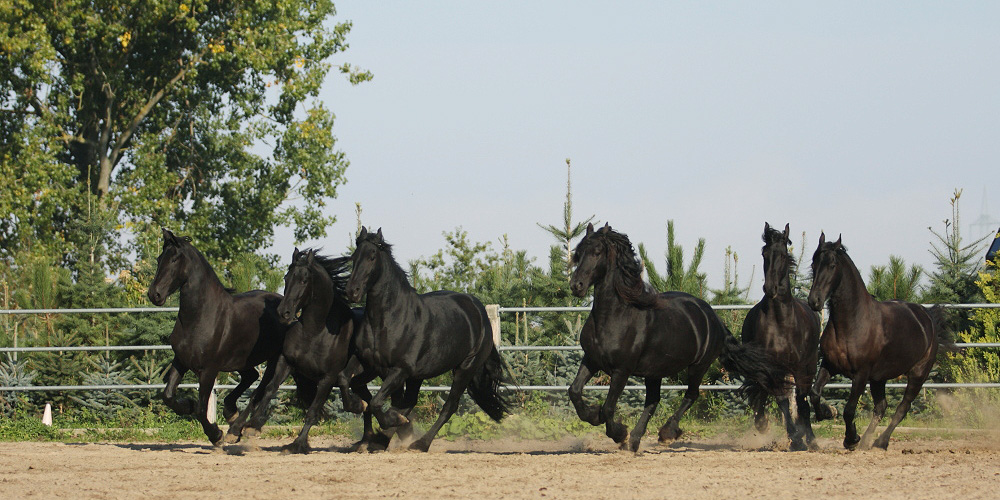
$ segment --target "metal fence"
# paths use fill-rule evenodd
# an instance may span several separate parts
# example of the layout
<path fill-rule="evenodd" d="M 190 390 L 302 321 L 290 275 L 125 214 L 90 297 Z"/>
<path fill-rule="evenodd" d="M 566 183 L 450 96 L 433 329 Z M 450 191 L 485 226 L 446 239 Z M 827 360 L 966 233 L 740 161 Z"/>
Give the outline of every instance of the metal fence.
<path fill-rule="evenodd" d="M 128 313 L 177 313 L 178 307 L 136 307 L 131 308 L 41 309 L 0 309 L 0 315 L 95 314 Z M 5 347 L 0 347 L 0 353 L 64 352 L 84 351 L 89 352 L 171 350 L 170 345 L 104 346 Z M 0 386 L 0 391 L 69 391 L 92 390 L 161 390 L 166 384 L 122 384 L 118 385 L 67 385 L 45 386 Z M 589 312 L 591 307 L 498 307 L 499 314 L 550 312 L 554 313 L 577 312 Z M 502 352 L 547 351 L 579 351 L 583 349 L 578 345 L 547 346 L 535 345 L 501 346 L 497 348 Z M 1000 388 L 1000 381 L 971 383 L 924 383 L 924 388 L 946 389 L 967 388 Z M 569 385 L 526 385 L 517 387 L 518 390 L 545 391 L 568 391 Z M 948 309 L 989 309 L 1000 308 L 1000 304 L 939 304 Z M 741 386 L 733 384 L 707 384 L 700 387 L 704 390 L 735 390 Z M 1000 348 L 1000 343 L 958 343 L 957 346 L 964 348 Z M 712 305 L 715 310 L 749 310 L 753 305 Z M 667 391 L 682 391 L 687 389 L 687 385 L 662 385 L 661 389 Z M 450 386 L 427 386 L 420 389 L 424 391 L 448 391 Z M 838 389 L 851 388 L 849 383 L 831 383 L 825 387 Z M 584 387 L 586 390 L 607 391 L 609 386 L 593 385 Z M 886 388 L 904 388 L 906 383 L 889 383 Z M 645 390 L 643 385 L 628 385 L 625 390 Z M 216 389 L 233 389 L 235 384 L 219 384 Z M 181 384 L 179 388 L 197 388 L 199 384 Z M 282 385 L 281 390 L 294 390 L 295 385 Z M 937 304 L 923 304 L 929 308 Z M 374 390 L 379 386 L 369 386 Z"/>

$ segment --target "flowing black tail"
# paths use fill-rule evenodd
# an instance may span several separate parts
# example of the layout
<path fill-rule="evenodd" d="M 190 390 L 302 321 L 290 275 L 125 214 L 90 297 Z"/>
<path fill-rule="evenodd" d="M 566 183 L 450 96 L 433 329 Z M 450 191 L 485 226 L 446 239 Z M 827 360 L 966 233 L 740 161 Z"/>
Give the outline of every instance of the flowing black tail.
<path fill-rule="evenodd" d="M 956 345 L 953 332 L 947 328 L 944 316 L 944 308 L 940 305 L 935 305 L 930 308 L 927 311 L 932 320 L 939 348 L 949 352 L 958 353 L 964 352 L 964 348 L 959 347 Z"/>
<path fill-rule="evenodd" d="M 743 379 L 743 384 L 738 393 L 747 399 L 754 406 L 763 401 L 770 395 L 779 394 L 787 391 L 789 387 L 786 377 L 786 370 L 772 361 L 765 350 L 760 346 L 753 344 L 741 344 L 733 335 L 727 334 L 723 350 L 719 358 L 724 368 L 736 377 Z"/>
<path fill-rule="evenodd" d="M 498 423 L 503 417 L 511 412 L 511 405 L 501 393 L 500 388 L 506 377 L 506 367 L 495 345 L 479 373 L 474 376 L 468 388 L 469 394 L 485 413 Z"/>

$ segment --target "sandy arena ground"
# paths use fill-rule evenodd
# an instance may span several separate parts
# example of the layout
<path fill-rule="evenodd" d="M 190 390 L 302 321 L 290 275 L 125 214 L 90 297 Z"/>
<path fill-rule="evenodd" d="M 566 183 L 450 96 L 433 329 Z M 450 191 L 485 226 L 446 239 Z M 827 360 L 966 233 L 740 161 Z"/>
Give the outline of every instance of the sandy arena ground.
<path fill-rule="evenodd" d="M 873 498 L 886 499 L 999 498 L 1000 492 L 1000 433 L 983 433 L 955 439 L 930 438 L 893 440 L 888 451 L 845 452 L 835 440 L 820 440 L 821 451 L 802 453 L 776 451 L 749 438 L 684 440 L 662 447 L 652 439 L 645 440 L 640 455 L 618 451 L 608 439 L 591 438 L 556 441 L 436 441 L 428 454 L 397 450 L 373 454 L 346 453 L 347 441 L 323 436 L 313 437 L 311 455 L 282 455 L 279 448 L 291 439 L 257 441 L 258 450 L 235 445 L 219 451 L 202 442 L 73 444 L 28 442 L 0 443 L 0 498 L 167 498 L 197 496 L 208 498 L 275 498 L 282 496 L 301 498 L 581 498 L 790 499 Z"/>

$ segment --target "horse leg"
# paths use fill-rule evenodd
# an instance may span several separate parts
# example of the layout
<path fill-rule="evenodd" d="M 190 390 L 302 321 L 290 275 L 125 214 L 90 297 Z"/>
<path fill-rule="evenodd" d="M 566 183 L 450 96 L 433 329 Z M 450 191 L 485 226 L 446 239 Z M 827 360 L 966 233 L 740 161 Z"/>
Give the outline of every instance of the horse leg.
<path fill-rule="evenodd" d="M 607 436 L 613 439 L 615 443 L 623 444 L 628 436 L 628 430 L 621 422 L 614 419 L 618 400 L 628 380 L 628 373 L 620 370 L 616 370 L 611 373 L 611 378 L 607 397 L 601 408 L 601 418 L 605 423 Z"/>
<path fill-rule="evenodd" d="M 869 384 L 874 405 L 872 418 L 862 437 L 860 447 L 863 450 L 871 448 L 875 430 L 882 420 L 887 408 L 885 389 L 886 381 L 873 381 Z"/>
<path fill-rule="evenodd" d="M 367 385 L 375 376 L 374 372 L 365 371 L 351 378 L 351 390 L 356 394 L 358 394 L 365 403 L 365 408 L 362 413 L 362 418 L 364 426 L 363 434 L 361 439 L 351 447 L 352 451 L 362 452 L 367 451 L 385 450 L 390 440 L 389 436 L 383 433 L 375 433 L 372 421 L 372 409 L 371 402 L 373 397 Z"/>
<path fill-rule="evenodd" d="M 397 393 L 393 397 L 393 406 L 403 409 L 402 413 L 408 420 L 406 424 L 394 429 L 400 440 L 405 444 L 412 439 L 414 434 L 412 422 L 409 419 L 409 415 L 418 402 L 419 391 L 423 381 L 411 379 L 406 382 L 405 389 L 402 394 Z"/>
<path fill-rule="evenodd" d="M 694 366 L 688 368 L 688 374 L 687 378 L 688 386 L 681 404 L 678 408 L 658 431 L 658 442 L 663 443 L 674 440 L 680 437 L 683 431 L 679 427 L 679 422 L 688 409 L 692 406 L 699 396 L 699 389 L 702 378 L 709 368 L 710 364 L 696 367 Z"/>
<path fill-rule="evenodd" d="M 195 412 L 195 402 L 189 398 L 177 399 L 177 390 L 178 386 L 188 369 L 174 359 L 171 364 L 165 377 L 166 386 L 162 395 L 165 404 L 175 412 L 180 415 L 189 415 Z"/>
<path fill-rule="evenodd" d="M 438 418 L 432 426 L 422 437 L 410 444 L 409 449 L 425 452 L 430 448 L 431 443 L 442 426 L 447 422 L 457 409 L 462 395 L 464 394 L 475 373 L 473 369 L 469 368 L 456 368 L 453 373 L 453 381 L 447 398 L 443 406 Z"/>
<path fill-rule="evenodd" d="M 645 397 L 644 408 L 635 426 L 630 434 L 628 443 L 630 451 L 637 452 L 642 437 L 645 433 L 647 426 L 649 420 L 655 411 L 661 399 L 660 387 L 662 379 L 651 377 L 645 378 L 645 386 L 646 392 Z"/>
<path fill-rule="evenodd" d="M 369 404 L 373 414 L 382 429 L 386 429 L 391 427 L 395 427 L 406 424 L 409 421 L 395 409 L 391 406 L 386 410 L 384 406 L 386 399 L 394 393 L 402 389 L 408 376 L 403 369 L 397 367 L 390 370 L 387 376 L 383 378 L 383 382 L 379 390 Z"/>
<path fill-rule="evenodd" d="M 905 389 L 903 397 L 887 427 L 872 446 L 885 450 L 888 446 L 890 437 L 896 426 L 900 423 L 907 413 L 910 408 L 912 402 L 918 394 L 929 373 L 929 368 L 926 375 L 919 377 L 908 376 L 907 385 Z"/>
<path fill-rule="evenodd" d="M 227 443 L 237 443 L 244 434 L 248 437 L 253 437 L 259 434 L 270 413 L 269 403 L 276 395 L 281 383 L 287 378 L 291 370 L 291 366 L 283 355 L 275 363 L 271 363 L 274 367 L 269 381 L 265 387 L 263 379 L 252 399 L 260 399 L 254 405 L 254 401 L 231 422 L 226 438 Z M 256 398 L 257 393 L 263 386 L 264 390 L 262 397 Z"/>
<path fill-rule="evenodd" d="M 850 450 L 854 450 L 860 440 L 857 431 L 855 423 L 855 419 L 858 402 L 861 396 L 864 391 L 867 380 L 867 373 L 857 373 L 852 381 L 852 385 L 850 395 L 845 405 L 844 412 L 844 418 L 846 430 L 845 437 L 843 444 L 846 449 Z"/>
<path fill-rule="evenodd" d="M 592 368 L 588 358 L 585 356 L 582 360 L 576 377 L 569 389 L 569 397 L 580 419 L 595 426 L 602 424 L 604 422 L 600 408 L 587 405 L 583 399 L 582 392 L 586 384 L 593 376 L 596 370 Z"/>
<path fill-rule="evenodd" d="M 811 422 L 811 414 L 808 399 L 808 395 L 811 383 L 807 375 L 800 374 L 795 377 L 796 382 L 795 392 L 796 408 L 797 416 L 796 425 L 798 429 L 798 435 L 804 436 L 805 442 L 807 449 L 815 448 L 815 436 L 812 429 Z"/>
<path fill-rule="evenodd" d="M 768 415 L 765 408 L 767 400 L 764 397 L 762 400 L 756 401 L 755 400 L 753 409 L 754 415 L 754 424 L 755 428 L 758 432 L 763 433 L 767 431 L 769 427 Z"/>
<path fill-rule="evenodd" d="M 360 362 L 356 357 L 352 357 L 347 366 L 338 374 L 337 381 L 337 385 L 339 389 L 342 403 L 344 410 L 352 413 L 359 414 L 363 413 L 367 407 L 367 402 L 362 399 L 358 394 L 351 390 L 350 385 L 352 378 L 350 374 L 362 372 Z"/>
<path fill-rule="evenodd" d="M 790 409 L 790 399 L 789 394 L 785 393 L 777 398 L 777 403 L 785 423 L 786 432 L 790 442 L 790 451 L 803 451 L 807 449 L 802 439 L 802 436 L 797 427 L 796 420 L 792 415 Z"/>
<path fill-rule="evenodd" d="M 215 384 L 218 372 L 214 370 L 203 370 L 199 375 L 199 405 L 197 411 L 197 418 L 201 424 L 206 435 L 214 447 L 222 447 L 224 434 L 215 422 L 209 422 L 207 415 L 210 401 L 210 396 Z"/>
<path fill-rule="evenodd" d="M 291 443 L 283 448 L 282 452 L 289 453 L 308 454 L 311 450 L 308 441 L 308 434 L 310 429 L 318 420 L 322 412 L 323 406 L 328 399 L 334 385 L 339 376 L 334 375 L 324 377 L 320 379 L 317 385 L 316 395 L 306 412 L 303 426 L 295 440 Z"/>
<path fill-rule="evenodd" d="M 240 376 L 240 380 L 236 387 L 231 390 L 223 400 L 223 415 L 227 423 L 231 424 L 239 417 L 240 413 L 237 404 L 239 398 L 253 382 L 259 378 L 259 374 L 254 366 L 237 371 Z M 252 403 L 249 403 L 245 411 L 249 412 L 252 407 Z"/>
<path fill-rule="evenodd" d="M 836 415 L 836 411 L 832 406 L 827 403 L 823 403 L 821 397 L 822 391 L 829 381 L 832 376 L 826 367 L 820 367 L 815 382 L 810 391 L 810 398 L 812 406 L 816 414 L 816 421 L 820 421 L 834 418 Z"/>

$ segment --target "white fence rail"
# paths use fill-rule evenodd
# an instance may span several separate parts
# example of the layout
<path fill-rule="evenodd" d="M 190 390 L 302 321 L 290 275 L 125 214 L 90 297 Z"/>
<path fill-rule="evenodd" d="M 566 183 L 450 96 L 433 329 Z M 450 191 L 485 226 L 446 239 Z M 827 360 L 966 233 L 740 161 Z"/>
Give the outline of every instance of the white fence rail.
<path fill-rule="evenodd" d="M 136 307 L 132 308 L 31 309 L 0 309 L 0 315 L 101 314 L 126 313 L 177 313 L 178 307 Z M 172 346 L 166 345 L 108 346 L 0 347 L 0 353 L 21 353 L 44 352 L 85 352 L 170 350 Z M 162 390 L 166 384 L 122 384 L 118 385 L 65 385 L 43 386 L 0 386 L 0 391 L 72 391 L 95 390 Z M 498 307 L 499 314 L 508 313 L 549 312 L 555 313 L 576 312 L 589 312 L 591 307 Z M 548 346 L 538 345 L 498 346 L 500 352 L 555 351 L 579 351 L 583 349 L 578 345 Z M 1000 381 L 972 383 L 925 383 L 923 388 L 945 389 L 968 388 L 1000 388 Z M 1000 308 L 1000 304 L 939 304 L 946 309 L 985 309 Z M 550 391 L 566 391 L 570 387 L 565 385 L 526 385 L 515 388 L 519 390 Z M 741 386 L 732 384 L 707 384 L 700 387 L 705 390 L 735 390 Z M 1000 348 L 1000 343 L 958 343 L 957 346 L 964 348 Z M 712 305 L 715 310 L 749 310 L 753 305 Z M 684 385 L 662 385 L 661 391 L 682 391 L 688 388 Z M 420 389 L 424 391 L 449 391 L 449 386 L 427 386 Z M 592 385 L 586 386 L 585 390 L 606 391 L 609 386 Z M 827 388 L 851 388 L 849 383 L 830 383 Z M 905 388 L 906 383 L 889 383 L 886 388 Z M 625 390 L 644 390 L 644 385 L 628 385 Z M 234 384 L 216 385 L 216 389 L 233 389 Z M 199 384 L 181 384 L 179 388 L 197 388 Z M 281 385 L 281 390 L 295 390 L 295 385 Z M 927 308 L 937 304 L 922 304 Z M 369 386 L 375 390 L 379 386 Z"/>

